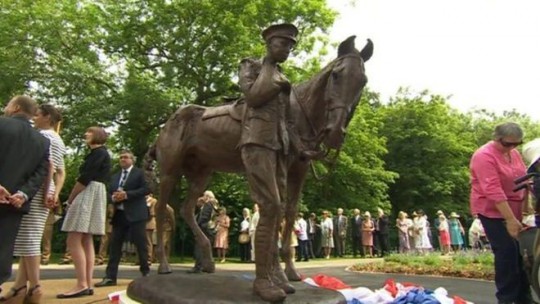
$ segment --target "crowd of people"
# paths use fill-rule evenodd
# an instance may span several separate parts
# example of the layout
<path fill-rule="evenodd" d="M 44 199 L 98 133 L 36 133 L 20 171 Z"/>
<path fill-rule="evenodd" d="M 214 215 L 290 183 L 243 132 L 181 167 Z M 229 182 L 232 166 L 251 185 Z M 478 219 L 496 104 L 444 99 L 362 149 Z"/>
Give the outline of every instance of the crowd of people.
<path fill-rule="evenodd" d="M 40 283 L 40 265 L 49 263 L 51 252 L 52 227 L 57 219 L 57 211 L 61 208 L 60 195 L 66 176 L 64 161 L 66 148 L 56 129 L 62 118 L 59 110 L 50 104 L 38 105 L 32 98 L 25 96 L 15 96 L 4 109 L 5 117 L 0 118 L 1 139 L 10 144 L 0 147 L 0 171 L 12 173 L 0 175 L 0 230 L 4 233 L 0 246 L 0 285 L 10 278 L 13 256 L 19 257 L 18 271 L 12 288 L 0 297 L 2 303 L 39 303 L 43 293 Z M 75 273 L 74 287 L 57 295 L 58 299 L 81 297 L 94 295 L 93 286 L 97 287 L 115 285 L 124 242 L 133 243 L 137 249 L 141 275 L 146 276 L 150 271 L 149 266 L 153 258 L 154 233 L 155 229 L 154 209 L 156 202 L 149 190 L 142 170 L 134 166 L 135 160 L 134 154 L 127 150 L 120 151 L 118 161 L 121 171 L 111 175 L 112 163 L 110 153 L 106 146 L 107 134 L 102 127 L 94 126 L 88 128 L 83 135 L 89 151 L 79 168 L 78 176 L 66 202 L 61 230 L 67 234 L 65 259 L 73 262 Z M 94 265 L 103 263 L 108 252 L 109 257 L 105 277 L 101 282 L 93 284 Z M 170 244 L 170 231 L 175 226 L 173 209 L 168 206 L 169 214 L 167 222 L 171 229 L 165 229 L 164 238 L 165 244 Z M 101 235 L 101 247 L 96 258 L 93 238 Z"/>
<path fill-rule="evenodd" d="M 415 210 L 410 214 L 400 210 L 394 222 L 380 207 L 376 211 L 376 216 L 372 217 L 370 211 L 353 210 L 347 215 L 342 208 L 337 208 L 335 217 L 326 209 L 321 215 L 298 213 L 291 236 L 290 247 L 297 262 L 318 258 L 343 257 L 350 247 L 353 257 L 384 256 L 390 252 L 423 254 L 439 248 L 442 254 L 449 254 L 470 247 L 480 250 L 492 249 L 495 256 L 495 267 L 496 277 L 498 303 L 526 303 L 530 300 L 529 283 L 521 265 L 522 261 L 516 239 L 525 226 L 534 226 L 534 211 L 529 195 L 530 187 L 526 184 L 523 191 L 515 191 L 515 178 L 540 170 L 540 139 L 529 143 L 523 149 L 527 167 L 516 149 L 522 143 L 523 133 L 517 124 L 507 123 L 496 127 L 493 140 L 477 150 L 471 160 L 471 213 L 473 217 L 467 235 L 459 214 L 453 211 L 446 213 L 439 209 L 430 220 L 423 210 Z M 47 264 L 50 258 L 52 226 L 58 218 L 56 210 L 61 207 L 59 196 L 66 177 L 64 158 L 67 149 L 55 128 L 62 119 L 59 111 L 52 105 L 38 105 L 32 98 L 17 95 L 4 109 L 5 117 L 0 118 L 0 135 L 11 144 L 0 147 L 0 170 L 14 174 L 0 176 L 0 230 L 4 233 L 0 246 L 0 285 L 10 278 L 13 255 L 20 257 L 19 266 L 13 287 L 0 297 L 0 301 L 14 303 L 39 303 L 43 292 L 40 286 L 40 264 Z M 111 155 L 106 146 L 107 134 L 102 127 L 89 127 L 84 135 L 89 151 L 79 169 L 78 177 L 69 195 L 61 230 L 67 234 L 65 260 L 72 260 L 76 278 L 74 287 L 56 296 L 60 299 L 94 295 L 92 286 L 98 287 L 115 285 L 125 244 L 131 242 L 136 249 L 141 275 L 149 275 L 151 262 L 155 261 L 154 248 L 156 241 L 155 207 L 157 203 L 147 186 L 142 170 L 134 166 L 135 156 L 128 150 L 120 151 L 118 161 L 120 171 L 110 175 L 112 166 Z M 197 223 L 211 242 L 219 262 L 225 262 L 232 239 L 237 242 L 241 262 L 254 262 L 256 255 L 254 244 L 259 220 L 258 204 L 242 210 L 237 239 L 230 238 L 233 221 L 211 191 L 206 191 L 198 201 Z M 167 205 L 168 215 L 164 238 L 166 252 L 170 255 L 171 233 L 175 226 L 174 210 Z M 104 264 L 108 255 L 106 275 L 99 283 L 93 284 L 94 264 Z M 195 250 L 195 265 L 189 272 L 200 272 L 200 253 Z M 100 248 L 96 257 L 94 245 L 94 235 L 101 236 Z M 283 246 L 283 227 L 282 223 L 277 246 Z M 397 243 L 391 245 L 388 238 L 395 230 Z"/>

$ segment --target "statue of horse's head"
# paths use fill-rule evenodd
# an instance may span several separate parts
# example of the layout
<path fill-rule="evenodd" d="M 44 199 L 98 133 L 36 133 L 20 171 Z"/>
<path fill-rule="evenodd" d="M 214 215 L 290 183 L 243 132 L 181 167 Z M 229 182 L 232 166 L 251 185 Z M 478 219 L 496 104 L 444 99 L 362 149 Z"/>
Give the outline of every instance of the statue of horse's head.
<path fill-rule="evenodd" d="M 326 115 L 324 130 L 323 142 L 327 148 L 339 149 L 343 143 L 346 132 L 346 128 L 360 100 L 363 89 L 368 81 L 365 72 L 364 63 L 370 59 L 373 53 L 373 43 L 370 39 L 361 51 L 356 50 L 354 41 L 356 36 L 351 36 L 340 44 L 338 50 L 338 57 L 333 62 L 330 74 L 327 82 L 325 91 Z"/>

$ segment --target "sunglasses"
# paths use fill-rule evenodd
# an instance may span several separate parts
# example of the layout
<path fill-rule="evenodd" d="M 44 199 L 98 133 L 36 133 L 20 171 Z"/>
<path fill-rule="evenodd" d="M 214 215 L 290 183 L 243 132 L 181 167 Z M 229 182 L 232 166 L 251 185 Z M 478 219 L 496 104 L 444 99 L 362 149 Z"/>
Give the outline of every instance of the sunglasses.
<path fill-rule="evenodd" d="M 522 144 L 523 142 L 524 141 L 514 142 L 507 142 L 501 139 L 499 141 L 502 146 L 505 147 L 516 147 Z"/>

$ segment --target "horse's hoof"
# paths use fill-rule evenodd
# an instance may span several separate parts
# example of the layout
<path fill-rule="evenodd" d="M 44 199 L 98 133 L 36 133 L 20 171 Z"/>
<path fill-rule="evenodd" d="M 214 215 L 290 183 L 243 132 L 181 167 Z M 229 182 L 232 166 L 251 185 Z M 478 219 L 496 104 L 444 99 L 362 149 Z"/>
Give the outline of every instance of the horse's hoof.
<path fill-rule="evenodd" d="M 201 268 L 202 271 L 208 273 L 214 273 L 215 271 L 215 265 L 212 261 L 211 263 L 205 264 L 203 264 L 203 266 Z"/>
<path fill-rule="evenodd" d="M 294 294 L 296 290 L 295 289 L 291 284 L 282 282 L 276 285 L 283 290 L 286 294 Z"/>
<path fill-rule="evenodd" d="M 272 282 L 280 288 L 287 294 L 291 294 L 295 293 L 295 289 L 290 283 L 282 269 L 278 269 L 280 270 L 276 270 L 271 274 L 270 278 Z"/>
<path fill-rule="evenodd" d="M 169 265 L 164 265 L 160 264 L 157 271 L 158 274 L 168 274 L 172 273 L 172 271 Z"/>
<path fill-rule="evenodd" d="M 283 289 L 280 288 L 274 284 L 270 280 L 262 279 L 255 279 L 253 286 L 253 290 L 255 294 L 259 296 L 262 300 L 273 303 L 280 303 L 285 300 L 287 296 Z"/>
<path fill-rule="evenodd" d="M 287 268 L 286 267 L 285 272 L 286 276 L 289 281 L 302 281 L 302 279 L 300 275 L 296 270 Z"/>

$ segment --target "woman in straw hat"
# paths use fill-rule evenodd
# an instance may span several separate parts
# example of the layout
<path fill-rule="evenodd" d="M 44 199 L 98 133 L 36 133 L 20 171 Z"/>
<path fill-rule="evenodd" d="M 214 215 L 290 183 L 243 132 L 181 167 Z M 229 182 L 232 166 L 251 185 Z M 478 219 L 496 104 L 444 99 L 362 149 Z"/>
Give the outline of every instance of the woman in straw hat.
<path fill-rule="evenodd" d="M 471 186 L 470 206 L 472 215 L 478 214 L 491 245 L 495 258 L 495 282 L 497 290 L 496 295 L 499 304 L 508 303 L 532 303 L 528 278 L 523 268 L 523 262 L 516 239 L 523 228 L 521 222 L 524 203 L 528 200 L 527 190 L 514 192 L 514 179 L 526 174 L 526 167 L 519 152 L 515 149 L 523 142 L 523 131 L 517 123 L 508 122 L 496 126 L 493 136 L 493 140 L 480 147 L 473 155 L 470 162 Z"/>
<path fill-rule="evenodd" d="M 419 254 L 427 253 L 427 252 L 433 248 L 429 239 L 428 232 L 429 227 L 428 225 L 427 218 L 423 210 L 417 210 L 417 217 L 415 217 L 413 221 L 414 225 L 415 237 L 415 248 Z"/>
<path fill-rule="evenodd" d="M 450 244 L 451 246 L 450 237 L 450 228 L 449 223 L 445 215 L 441 212 L 438 216 L 438 223 L 439 221 L 438 227 L 441 249 L 443 255 L 451 253 L 450 252 Z"/>
<path fill-rule="evenodd" d="M 464 233 L 464 229 L 459 219 L 460 216 L 455 212 L 451 212 L 450 216 L 449 217 L 449 223 L 450 241 L 453 251 L 455 252 L 462 249 L 464 242 L 463 237 Z"/>

